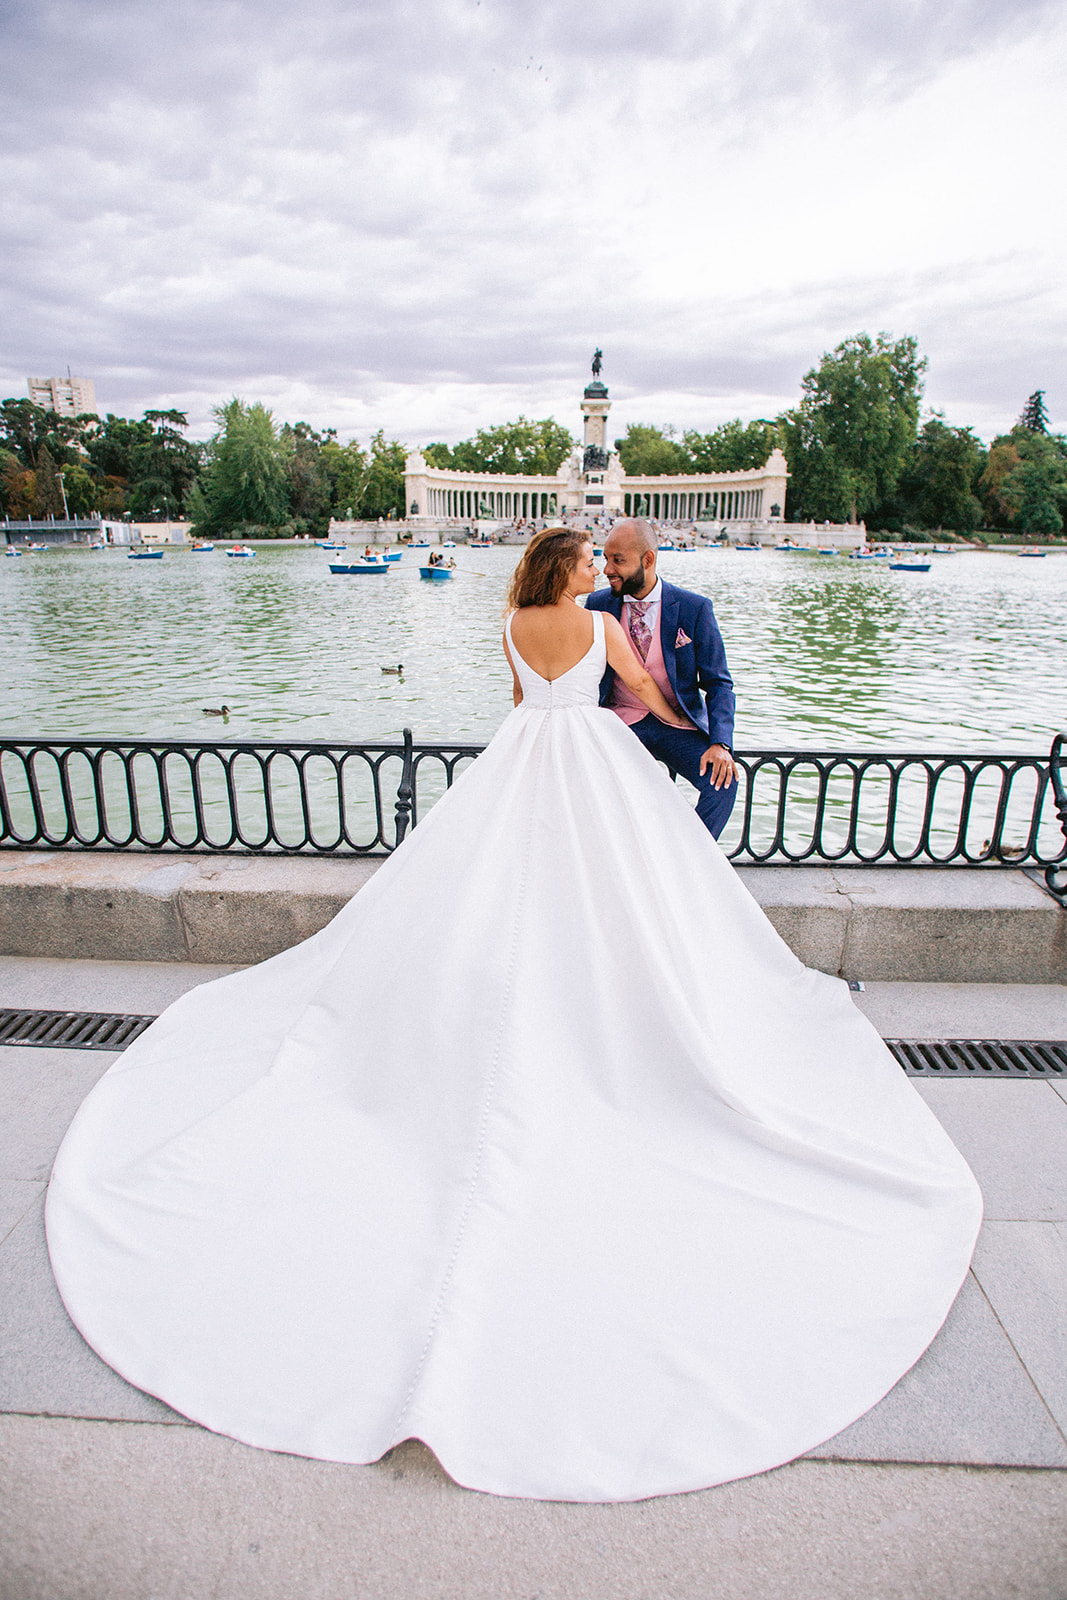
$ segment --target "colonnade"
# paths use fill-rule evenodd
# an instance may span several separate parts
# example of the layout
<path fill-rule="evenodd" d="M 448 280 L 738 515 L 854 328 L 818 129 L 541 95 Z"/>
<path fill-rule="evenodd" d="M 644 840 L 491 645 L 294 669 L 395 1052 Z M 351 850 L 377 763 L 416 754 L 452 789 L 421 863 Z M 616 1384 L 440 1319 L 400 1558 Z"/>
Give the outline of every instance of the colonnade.
<path fill-rule="evenodd" d="M 763 488 L 730 490 L 685 492 L 681 491 L 660 492 L 642 491 L 623 494 L 625 515 L 645 516 L 658 520 L 695 520 L 704 514 L 713 521 L 758 520 L 763 517 Z"/>
<path fill-rule="evenodd" d="M 426 504 L 424 514 L 437 518 L 473 521 L 480 517 L 501 519 L 542 519 L 558 513 L 557 494 L 548 492 L 467 488 L 430 488 L 425 491 Z"/>

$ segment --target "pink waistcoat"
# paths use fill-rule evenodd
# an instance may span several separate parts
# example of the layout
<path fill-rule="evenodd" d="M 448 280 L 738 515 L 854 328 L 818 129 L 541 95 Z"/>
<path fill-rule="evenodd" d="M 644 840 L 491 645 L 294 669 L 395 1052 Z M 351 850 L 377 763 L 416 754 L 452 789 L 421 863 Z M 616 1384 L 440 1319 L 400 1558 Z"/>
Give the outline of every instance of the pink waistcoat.
<path fill-rule="evenodd" d="M 681 712 L 681 708 L 671 687 L 664 661 L 659 623 L 662 618 L 662 603 L 659 608 L 656 626 L 653 630 L 647 658 L 643 663 L 627 626 L 625 605 L 622 625 L 635 657 L 647 670 L 672 708 Z M 608 705 L 628 725 L 632 726 L 650 714 L 647 706 L 616 676 Z"/>

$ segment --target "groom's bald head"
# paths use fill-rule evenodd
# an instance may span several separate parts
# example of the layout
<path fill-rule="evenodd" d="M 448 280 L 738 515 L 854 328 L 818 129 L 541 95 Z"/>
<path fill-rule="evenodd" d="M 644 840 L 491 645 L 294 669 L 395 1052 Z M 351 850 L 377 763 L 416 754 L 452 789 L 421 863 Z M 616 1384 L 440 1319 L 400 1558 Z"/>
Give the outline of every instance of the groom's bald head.
<path fill-rule="evenodd" d="M 604 545 L 605 574 L 615 595 L 642 597 L 654 587 L 656 582 L 656 554 L 657 542 L 648 521 L 638 518 L 628 518 L 615 523 Z"/>
<path fill-rule="evenodd" d="M 642 518 L 628 518 L 616 522 L 604 546 L 620 544 L 641 558 L 649 552 L 656 554 L 657 542 L 649 522 Z"/>

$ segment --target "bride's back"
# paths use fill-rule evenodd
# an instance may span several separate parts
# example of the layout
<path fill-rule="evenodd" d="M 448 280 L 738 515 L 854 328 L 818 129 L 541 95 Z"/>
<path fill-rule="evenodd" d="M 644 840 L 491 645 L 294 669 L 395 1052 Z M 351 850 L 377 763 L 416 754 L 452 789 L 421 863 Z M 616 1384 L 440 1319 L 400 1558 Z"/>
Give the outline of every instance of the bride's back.
<path fill-rule="evenodd" d="M 511 615 L 511 636 L 513 644 L 529 667 L 540 676 L 550 681 L 563 676 L 579 663 L 588 652 L 593 642 L 593 616 L 577 605 L 523 606 Z"/>

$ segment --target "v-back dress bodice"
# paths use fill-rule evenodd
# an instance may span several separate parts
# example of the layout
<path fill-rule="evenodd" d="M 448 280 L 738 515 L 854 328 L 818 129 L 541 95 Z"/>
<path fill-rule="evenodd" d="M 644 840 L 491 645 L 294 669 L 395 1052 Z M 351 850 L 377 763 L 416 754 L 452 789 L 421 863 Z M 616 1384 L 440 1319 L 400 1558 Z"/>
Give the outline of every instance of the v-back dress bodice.
<path fill-rule="evenodd" d="M 592 641 L 584 656 L 566 672 L 551 680 L 541 677 L 523 658 L 512 637 L 512 616 L 508 617 L 505 628 L 512 660 L 523 692 L 522 708 L 531 711 L 548 711 L 566 709 L 598 707 L 599 685 L 606 666 L 606 652 L 603 614 L 592 610 L 589 614 L 593 627 Z"/>
<path fill-rule="evenodd" d="M 524 697 L 479 757 L 325 930 L 267 962 L 196 989 L 168 1009 L 109 1069 L 78 1112 L 57 1158 L 46 1207 L 50 1255 L 64 1302 L 90 1344 L 124 1376 L 194 1420 L 253 1445 L 342 1462 L 370 1462 L 407 1437 L 421 1438 L 462 1485 L 547 1499 L 622 1500 L 705 1486 L 783 1463 L 841 1430 L 882 1397 L 934 1338 L 968 1268 L 981 1202 L 968 1168 L 839 980 L 805 968 L 779 938 L 689 805 L 617 716 L 595 703 L 604 663 L 603 620 L 595 612 L 588 654 L 551 684 L 512 652 Z"/>

